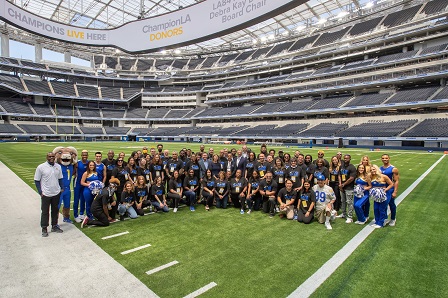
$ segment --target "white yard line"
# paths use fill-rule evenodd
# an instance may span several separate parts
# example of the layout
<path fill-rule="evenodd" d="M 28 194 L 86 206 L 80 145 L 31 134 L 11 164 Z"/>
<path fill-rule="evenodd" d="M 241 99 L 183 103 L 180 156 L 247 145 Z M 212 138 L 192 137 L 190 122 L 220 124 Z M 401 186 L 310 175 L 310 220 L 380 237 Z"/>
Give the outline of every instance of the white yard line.
<path fill-rule="evenodd" d="M 122 232 L 122 233 L 115 234 L 108 236 L 103 237 L 100 239 L 104 240 L 120 236 L 125 235 L 130 233 L 127 231 L 126 232 Z"/>
<path fill-rule="evenodd" d="M 376 229 L 370 226 L 366 226 L 356 235 L 340 250 L 321 267 L 292 293 L 287 297 L 308 297 L 315 292 L 315 291 L 324 281 L 330 277 L 333 273 L 355 250 L 355 249 Z M 444 158 L 446 154 L 444 154 L 425 172 L 398 197 L 395 200 L 396 205 L 400 204 L 417 186 Z"/>
<path fill-rule="evenodd" d="M 155 268 L 150 270 L 145 273 L 148 275 L 150 275 L 154 273 L 158 272 L 162 270 L 170 267 L 179 263 L 178 261 L 173 261 L 171 262 L 166 264 Z"/>
<path fill-rule="evenodd" d="M 124 255 L 140 250 L 151 246 L 151 244 L 148 244 L 138 247 L 128 250 L 121 252 L 122 255 Z"/>
<path fill-rule="evenodd" d="M 217 285 L 215 282 L 212 282 L 203 287 L 185 296 L 184 298 L 193 298 L 198 296 L 204 293 Z"/>

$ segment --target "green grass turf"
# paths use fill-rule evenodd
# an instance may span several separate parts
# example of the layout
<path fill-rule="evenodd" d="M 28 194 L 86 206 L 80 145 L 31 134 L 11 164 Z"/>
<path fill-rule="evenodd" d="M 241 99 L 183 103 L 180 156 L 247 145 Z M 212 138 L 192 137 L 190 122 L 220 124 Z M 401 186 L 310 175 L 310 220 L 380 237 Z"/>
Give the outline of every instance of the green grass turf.
<path fill-rule="evenodd" d="M 316 223 L 307 226 L 278 218 L 271 219 L 260 212 L 242 215 L 235 209 L 204 211 L 203 206 L 199 206 L 194 213 L 183 207 L 178 213 L 156 214 L 116 223 L 107 228 L 90 228 L 81 230 L 103 249 L 161 297 L 182 297 L 211 282 L 215 282 L 219 285 L 202 295 L 212 297 L 285 297 L 293 291 L 351 239 L 363 227 L 352 224 L 347 226 L 342 219 L 333 224 L 334 231 L 326 231 L 324 226 Z M 316 297 L 337 296 L 356 296 L 367 295 L 373 297 L 398 295 L 402 292 L 406 296 L 422 296 L 440 292 L 447 280 L 447 271 L 442 265 L 442 261 L 448 257 L 446 250 L 446 239 L 441 234 L 442 226 L 446 226 L 442 213 L 446 208 L 443 195 L 448 192 L 440 177 L 444 173 L 439 169 L 446 168 L 447 159 L 435 169 L 441 173 L 433 173 L 398 207 L 398 222 L 395 228 L 387 228 L 375 231 L 316 293 Z M 45 154 L 61 143 L 2 143 L 0 147 L 0 159 L 32 187 L 35 167 L 45 160 Z M 390 153 L 393 164 L 401 171 L 400 193 L 405 189 L 440 157 L 441 153 L 394 151 Z M 128 157 L 130 152 L 141 148 L 143 143 L 103 142 L 94 143 L 62 143 L 67 146 L 72 145 L 80 151 L 85 148 L 92 153 L 102 150 L 104 157 L 108 150 L 124 151 Z M 382 151 L 343 149 L 344 153 L 351 153 L 353 163 L 358 163 L 362 155 L 367 154 L 379 165 Z M 186 147 L 197 151 L 200 144 L 165 143 L 165 149 L 176 150 Z M 149 276 L 144 272 L 175 260 L 180 262 L 176 265 Z M 149 248 L 123 256 L 120 252 L 149 243 Z M 127 235 L 105 240 L 100 238 L 129 230 Z M 317 155 L 317 148 L 299 148 L 305 154 Z M 339 149 L 327 149 L 325 154 L 328 159 Z M 274 147 L 291 153 L 298 148 Z M 213 145 L 215 152 L 225 145 Z M 253 150 L 258 151 L 259 146 L 250 146 Z M 145 143 L 149 148 L 155 144 Z M 231 144 L 228 148 L 237 147 Z"/>

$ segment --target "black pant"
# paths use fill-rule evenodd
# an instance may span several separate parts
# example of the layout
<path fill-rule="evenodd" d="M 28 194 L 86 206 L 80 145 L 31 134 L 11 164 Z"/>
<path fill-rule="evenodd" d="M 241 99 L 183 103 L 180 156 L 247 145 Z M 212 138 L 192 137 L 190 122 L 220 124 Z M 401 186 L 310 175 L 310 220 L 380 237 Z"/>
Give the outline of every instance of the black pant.
<path fill-rule="evenodd" d="M 174 208 L 178 208 L 180 199 L 181 199 L 180 195 L 176 193 L 176 194 L 169 192 L 167 195 L 168 198 L 174 200 Z"/>
<path fill-rule="evenodd" d="M 239 193 L 232 193 L 231 192 L 230 197 L 235 208 L 241 208 L 241 201 L 240 201 L 241 199 L 239 195 Z"/>
<path fill-rule="evenodd" d="M 47 228 L 49 224 L 50 207 L 51 205 L 51 221 L 52 226 L 56 225 L 58 224 L 58 220 L 59 212 L 58 205 L 60 197 L 59 193 L 58 195 L 50 197 L 44 196 L 41 197 L 41 223 L 40 223 L 42 228 Z"/>
<path fill-rule="evenodd" d="M 214 197 L 214 195 L 209 193 L 210 192 L 204 191 L 202 191 L 202 195 L 205 199 L 206 201 L 206 205 L 210 207 L 214 206 L 213 205 Z"/>
<path fill-rule="evenodd" d="M 314 216 L 314 212 L 310 212 L 310 214 L 307 218 L 305 215 L 306 213 L 299 209 L 298 212 L 297 216 L 298 218 L 298 222 L 302 222 L 306 224 L 308 224 L 313 220 Z"/>
<path fill-rule="evenodd" d="M 89 219 L 87 224 L 90 225 L 105 226 L 109 226 L 109 222 L 108 218 L 102 209 L 96 209 L 96 208 L 91 210 L 93 215 L 96 219 L 91 220 Z"/>
<path fill-rule="evenodd" d="M 339 211 L 341 207 L 342 202 L 341 201 L 341 197 L 339 188 L 339 184 L 335 182 L 336 183 L 332 183 L 330 182 L 329 186 L 332 187 L 333 190 L 335 194 L 336 199 L 333 205 L 334 210 Z"/>
<path fill-rule="evenodd" d="M 263 197 L 262 208 L 264 213 L 269 213 L 272 215 L 274 215 L 275 214 L 275 210 L 276 202 L 275 198 L 271 198 L 264 196 Z"/>

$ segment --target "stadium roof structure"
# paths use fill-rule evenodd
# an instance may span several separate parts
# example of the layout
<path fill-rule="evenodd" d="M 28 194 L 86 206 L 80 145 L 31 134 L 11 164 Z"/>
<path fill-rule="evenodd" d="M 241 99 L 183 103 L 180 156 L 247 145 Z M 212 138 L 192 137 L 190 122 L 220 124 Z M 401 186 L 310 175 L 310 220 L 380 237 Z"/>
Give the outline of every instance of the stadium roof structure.
<path fill-rule="evenodd" d="M 300 33 L 312 27 L 321 27 L 332 25 L 354 14 L 359 16 L 376 5 L 408 2 L 403 0 L 308 0 L 303 4 L 262 22 L 244 29 L 209 40 L 187 46 L 177 49 L 177 53 L 181 52 L 186 54 L 205 53 L 251 47 L 257 44 L 274 42 L 280 40 L 284 40 Z M 45 18 L 65 24 L 92 29 L 112 29 L 135 20 L 157 16 L 178 10 L 208 0 L 64 0 L 8 0 L 12 3 L 28 11 Z M 99 48 L 55 42 L 50 40 L 44 40 L 40 37 L 4 24 L 2 33 L 7 33 L 11 39 L 35 45 L 37 40 L 49 49 L 57 51 L 66 50 L 72 51 L 75 56 L 80 56 L 85 52 L 111 54 L 118 51 L 112 48 Z"/>

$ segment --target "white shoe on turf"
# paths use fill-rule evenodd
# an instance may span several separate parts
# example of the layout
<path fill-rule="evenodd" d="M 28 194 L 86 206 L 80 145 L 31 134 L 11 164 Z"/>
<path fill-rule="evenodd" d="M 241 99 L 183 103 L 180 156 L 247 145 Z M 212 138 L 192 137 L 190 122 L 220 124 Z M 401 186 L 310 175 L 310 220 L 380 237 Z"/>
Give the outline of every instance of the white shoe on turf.
<path fill-rule="evenodd" d="M 342 212 L 341 214 L 334 216 L 337 218 L 345 218 L 346 217 Z"/>
<path fill-rule="evenodd" d="M 389 225 L 390 226 L 395 226 L 396 224 L 396 220 L 390 220 Z"/>
<path fill-rule="evenodd" d="M 336 210 L 332 210 L 331 213 L 331 215 L 330 220 L 334 221 L 336 217 L 337 211 Z"/>
<path fill-rule="evenodd" d="M 330 223 L 328 221 L 327 223 L 326 221 L 325 226 L 327 230 L 332 230 L 332 227 Z"/>
<path fill-rule="evenodd" d="M 382 228 L 382 226 L 375 224 L 371 227 L 378 229 L 376 228 Z"/>
<path fill-rule="evenodd" d="M 76 223 L 81 223 L 83 219 L 79 218 L 81 217 L 79 216 L 74 219 Z"/>
<path fill-rule="evenodd" d="M 347 218 L 346 221 L 347 225 L 348 224 L 353 222 L 352 218 Z"/>
<path fill-rule="evenodd" d="M 386 219 L 383 224 L 383 226 L 385 226 L 389 224 L 390 222 L 390 220 Z"/>
<path fill-rule="evenodd" d="M 174 208 L 173 211 L 175 214 L 177 212 L 178 208 Z"/>

